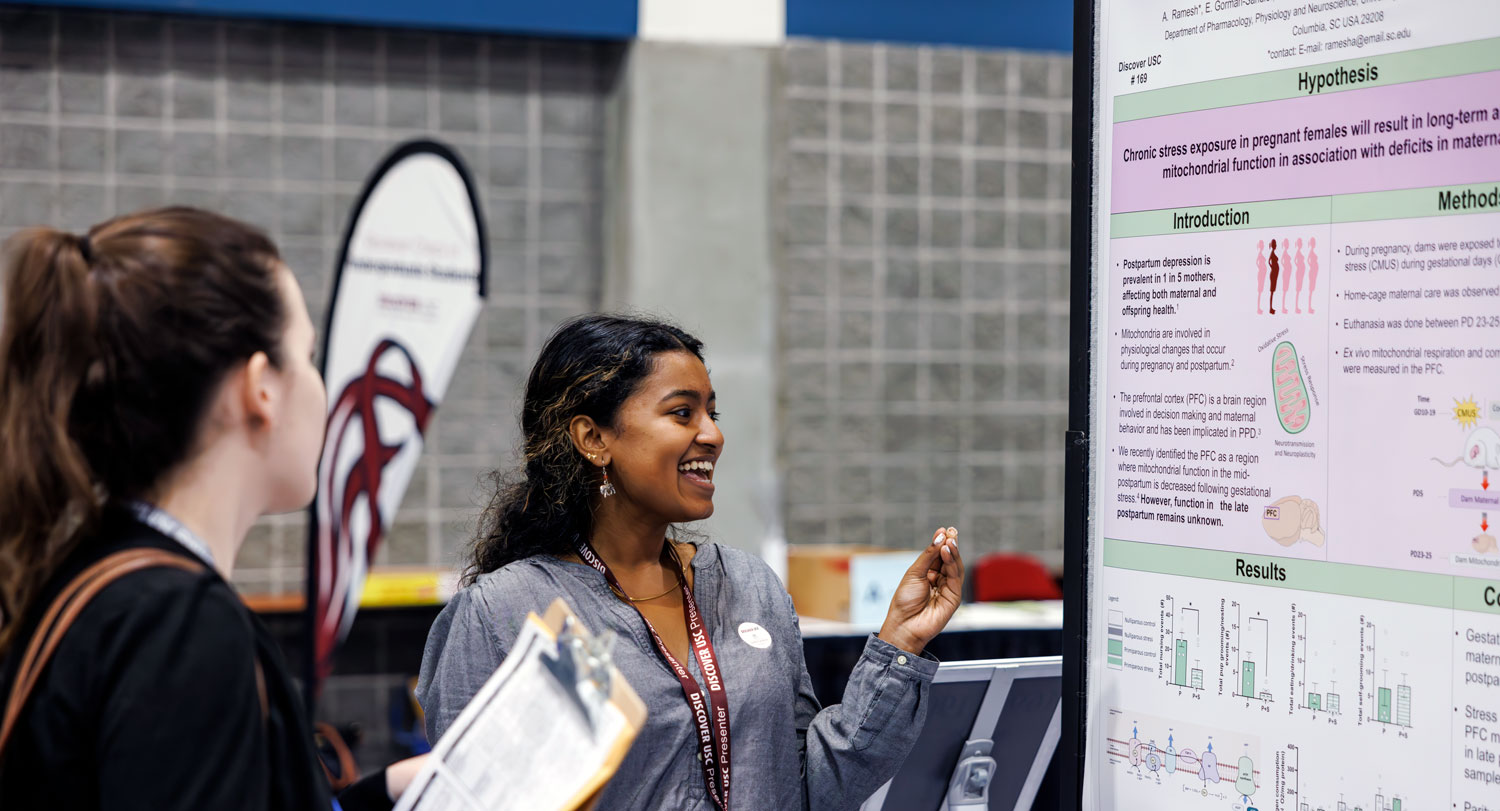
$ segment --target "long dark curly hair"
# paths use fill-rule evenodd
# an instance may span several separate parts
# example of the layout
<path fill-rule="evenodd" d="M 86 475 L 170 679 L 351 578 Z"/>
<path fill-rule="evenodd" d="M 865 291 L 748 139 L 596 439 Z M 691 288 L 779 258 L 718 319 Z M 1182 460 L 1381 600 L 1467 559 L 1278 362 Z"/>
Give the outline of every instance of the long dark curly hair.
<path fill-rule="evenodd" d="M 560 554 L 574 551 L 579 540 L 589 538 L 593 524 L 591 505 L 602 475 L 575 450 L 568 428 L 573 417 L 586 415 L 602 426 L 614 427 L 621 407 L 653 369 L 656 357 L 664 352 L 687 351 L 703 361 L 703 342 L 676 326 L 648 318 L 593 314 L 568 321 L 549 338 L 528 377 L 521 414 L 523 468 L 517 474 L 491 473 L 495 491 L 481 518 L 463 581 L 468 586 L 480 575 L 538 554 Z"/>

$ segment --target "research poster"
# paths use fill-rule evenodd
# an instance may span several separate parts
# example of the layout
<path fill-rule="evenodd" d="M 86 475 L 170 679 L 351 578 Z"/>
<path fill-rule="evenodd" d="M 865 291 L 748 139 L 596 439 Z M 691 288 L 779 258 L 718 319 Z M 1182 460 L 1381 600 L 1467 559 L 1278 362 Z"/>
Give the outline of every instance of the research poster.
<path fill-rule="evenodd" d="M 1500 6 L 1492 0 L 1211 0 L 1196 3 L 1100 0 L 1096 7 L 1094 314 L 1085 808 L 1173 811 L 1416 811 L 1500 809 L 1500 269 Z"/>

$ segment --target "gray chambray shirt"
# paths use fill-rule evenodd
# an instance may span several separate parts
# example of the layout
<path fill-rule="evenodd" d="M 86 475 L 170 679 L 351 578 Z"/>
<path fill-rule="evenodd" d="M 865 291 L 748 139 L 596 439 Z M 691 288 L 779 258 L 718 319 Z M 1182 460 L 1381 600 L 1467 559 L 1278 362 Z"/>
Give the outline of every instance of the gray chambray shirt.
<path fill-rule="evenodd" d="M 790 597 L 769 566 L 745 552 L 711 543 L 701 543 L 693 560 L 694 592 L 714 646 L 730 704 L 731 742 L 731 808 L 735 811 L 831 811 L 856 808 L 899 769 L 924 725 L 929 687 L 939 665 L 933 657 L 910 655 L 872 636 L 850 678 L 842 704 L 820 709 L 805 665 L 799 627 Z M 458 593 L 434 622 L 427 641 L 417 689 L 430 741 L 437 741 L 506 656 L 529 611 L 541 615 L 554 597 L 563 597 L 593 633 L 609 628 L 618 634 L 614 662 L 648 707 L 647 724 L 601 798 L 600 809 L 712 809 L 699 763 L 695 727 L 679 682 L 659 655 L 639 614 L 611 592 L 603 576 L 589 566 L 541 555 L 507 565 Z M 769 632 L 770 646 L 754 632 L 742 637 L 740 627 L 753 622 Z M 703 679 L 695 660 L 686 663 L 701 686 Z"/>

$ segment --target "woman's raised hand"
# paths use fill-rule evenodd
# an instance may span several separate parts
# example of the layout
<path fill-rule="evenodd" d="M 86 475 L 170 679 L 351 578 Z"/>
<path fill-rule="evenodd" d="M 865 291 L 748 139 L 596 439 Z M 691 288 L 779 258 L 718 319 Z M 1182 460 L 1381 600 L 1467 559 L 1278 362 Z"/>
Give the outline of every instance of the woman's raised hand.
<path fill-rule="evenodd" d="M 920 654 L 926 646 L 946 625 L 961 601 L 964 567 L 956 542 L 957 528 L 950 527 L 936 529 L 931 542 L 903 576 L 894 594 L 879 636 L 883 640 L 908 652 Z"/>

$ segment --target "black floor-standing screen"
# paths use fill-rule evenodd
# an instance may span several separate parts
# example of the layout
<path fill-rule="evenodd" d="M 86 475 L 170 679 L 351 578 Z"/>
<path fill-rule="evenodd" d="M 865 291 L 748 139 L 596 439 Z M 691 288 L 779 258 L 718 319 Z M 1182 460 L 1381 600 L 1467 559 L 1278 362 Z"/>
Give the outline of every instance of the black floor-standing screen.
<path fill-rule="evenodd" d="M 891 783 L 883 808 L 917 811 L 934 811 L 940 807 L 948 784 L 986 693 L 991 685 L 987 677 L 982 681 L 971 681 L 934 684 L 931 689 L 931 703 L 926 724 L 905 764 Z"/>
<path fill-rule="evenodd" d="M 930 689 L 928 717 L 913 750 L 892 781 L 880 789 L 863 806 L 863 811 L 937 811 L 945 806 L 946 793 L 962 757 L 966 742 L 991 741 L 990 756 L 996 761 L 990 784 L 988 808 L 1010 811 L 1029 811 L 1044 782 L 1060 736 L 1061 657 L 1051 657 L 965 662 L 942 665 Z"/>
<path fill-rule="evenodd" d="M 1058 711 L 1061 694 L 1061 678 L 1057 676 L 1018 679 L 1013 682 L 990 738 L 1003 744 L 1004 750 L 993 752 L 996 768 L 989 790 L 989 808 L 993 811 L 1013 811 L 1029 779 L 1034 776 L 1035 756 L 1043 746 L 1053 718 Z M 1031 785 L 1030 790 L 1034 797 L 1037 786 Z"/>

